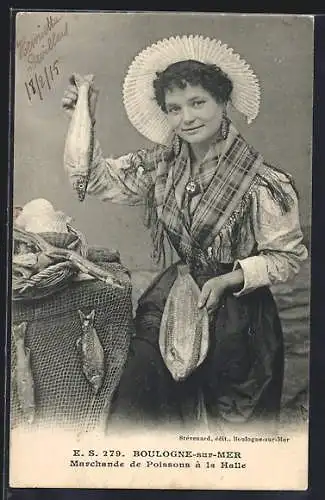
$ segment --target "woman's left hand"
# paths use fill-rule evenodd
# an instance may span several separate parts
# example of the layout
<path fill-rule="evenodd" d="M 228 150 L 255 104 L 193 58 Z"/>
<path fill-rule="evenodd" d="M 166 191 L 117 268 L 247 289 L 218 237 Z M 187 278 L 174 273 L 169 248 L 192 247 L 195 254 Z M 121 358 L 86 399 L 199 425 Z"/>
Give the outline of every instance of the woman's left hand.
<path fill-rule="evenodd" d="M 202 288 L 201 293 L 198 304 L 198 307 L 201 308 L 206 307 L 209 314 L 213 313 L 220 305 L 221 298 L 226 290 L 227 284 L 223 276 L 219 276 L 211 279 L 206 282 Z"/>

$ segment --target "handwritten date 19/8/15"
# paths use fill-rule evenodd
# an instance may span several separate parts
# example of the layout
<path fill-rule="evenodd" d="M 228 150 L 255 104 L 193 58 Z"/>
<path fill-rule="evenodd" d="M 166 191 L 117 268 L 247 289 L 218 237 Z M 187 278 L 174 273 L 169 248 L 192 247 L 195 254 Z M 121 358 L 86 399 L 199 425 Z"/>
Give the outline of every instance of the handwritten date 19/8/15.
<path fill-rule="evenodd" d="M 53 84 L 55 80 L 60 74 L 58 65 L 60 61 L 56 60 L 52 64 L 44 66 L 42 72 L 35 72 L 33 76 L 26 82 L 25 81 L 25 86 L 28 98 L 30 102 L 33 100 L 33 97 L 37 96 L 42 102 L 44 90 L 49 91 L 52 89 Z"/>

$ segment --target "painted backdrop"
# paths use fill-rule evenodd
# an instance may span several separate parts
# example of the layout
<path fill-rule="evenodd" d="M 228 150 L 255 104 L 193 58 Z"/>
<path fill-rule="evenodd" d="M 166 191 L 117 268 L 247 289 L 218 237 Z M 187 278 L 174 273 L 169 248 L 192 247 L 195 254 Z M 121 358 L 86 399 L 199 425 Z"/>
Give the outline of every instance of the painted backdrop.
<path fill-rule="evenodd" d="M 156 40 L 173 35 L 196 33 L 218 38 L 238 52 L 248 61 L 259 76 L 262 89 L 261 115 L 249 127 L 237 113 L 232 115 L 236 125 L 247 139 L 271 162 L 293 174 L 301 196 L 300 204 L 302 225 L 310 225 L 311 197 L 312 72 L 313 68 L 313 22 L 311 18 L 288 16 L 268 16 L 156 13 L 22 13 L 17 18 L 15 122 L 14 187 L 14 204 L 23 204 L 35 197 L 47 198 L 58 208 L 72 216 L 77 227 L 84 232 L 90 243 L 119 249 L 124 263 L 132 269 L 153 269 L 150 253 L 149 235 L 142 223 L 142 208 L 120 206 L 90 198 L 80 205 L 69 185 L 63 169 L 63 149 L 68 120 L 61 108 L 61 100 L 70 75 L 74 72 L 94 74 L 100 92 L 97 113 L 97 136 L 106 155 L 118 155 L 150 144 L 130 125 L 123 108 L 121 92 L 122 84 L 127 67 L 138 52 Z"/>

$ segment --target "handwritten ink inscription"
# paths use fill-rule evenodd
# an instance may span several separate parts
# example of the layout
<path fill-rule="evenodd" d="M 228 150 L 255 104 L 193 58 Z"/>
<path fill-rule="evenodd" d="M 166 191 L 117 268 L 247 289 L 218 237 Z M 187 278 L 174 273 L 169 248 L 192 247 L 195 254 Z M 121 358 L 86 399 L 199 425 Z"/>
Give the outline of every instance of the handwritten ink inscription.
<path fill-rule="evenodd" d="M 46 21 L 43 25 L 37 24 L 37 31 L 33 33 L 30 37 L 23 37 L 22 39 L 18 40 L 16 44 L 17 54 L 20 60 L 25 60 L 29 64 L 28 71 L 34 71 L 37 65 L 41 64 L 45 58 L 58 44 L 63 39 L 68 36 L 68 24 L 66 21 L 63 25 L 63 16 L 58 16 L 50 15 L 46 17 Z"/>
<path fill-rule="evenodd" d="M 33 75 L 28 81 L 25 81 L 25 86 L 28 98 L 31 103 L 35 96 L 42 101 L 44 96 L 44 91 L 50 91 L 52 88 L 54 82 L 60 73 L 59 68 L 59 62 L 57 59 L 51 64 L 44 66 L 42 71 L 36 72 Z"/>

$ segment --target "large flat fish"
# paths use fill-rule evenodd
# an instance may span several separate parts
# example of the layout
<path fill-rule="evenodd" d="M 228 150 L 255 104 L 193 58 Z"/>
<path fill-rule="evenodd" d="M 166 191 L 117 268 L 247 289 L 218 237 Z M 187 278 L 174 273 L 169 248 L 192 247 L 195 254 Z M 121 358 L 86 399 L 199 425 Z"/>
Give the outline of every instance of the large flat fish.
<path fill-rule="evenodd" d="M 78 98 L 71 119 L 69 126 L 65 144 L 64 157 L 64 164 L 65 168 L 73 169 L 73 187 L 77 193 L 79 201 L 83 201 L 85 197 L 87 189 L 93 152 L 94 138 L 93 126 L 90 114 L 89 103 L 89 90 L 93 82 L 93 75 L 87 75 L 83 77 L 79 75 L 74 75 L 74 79 L 78 92 Z"/>
<path fill-rule="evenodd" d="M 14 374 L 18 398 L 22 412 L 30 425 L 33 422 L 35 417 L 35 402 L 34 385 L 30 361 L 30 349 L 25 346 L 25 336 L 27 328 L 27 322 L 23 322 L 17 325 L 12 324 L 12 337 L 14 341 L 16 350 L 16 364 Z"/>
<path fill-rule="evenodd" d="M 82 327 L 82 336 L 77 341 L 77 347 L 79 348 L 82 361 L 82 369 L 85 376 L 91 386 L 94 393 L 97 394 L 102 385 L 104 374 L 104 351 L 94 325 L 94 321 L 95 311 L 93 310 L 87 315 L 80 310 L 78 310 Z"/>
<path fill-rule="evenodd" d="M 159 344 L 162 357 L 166 365 L 175 381 L 183 381 L 201 364 L 206 357 L 209 345 L 209 323 L 208 314 L 205 307 L 201 311 L 198 307 L 198 302 L 200 294 L 200 290 L 188 270 L 187 266 L 178 266 L 178 275 L 169 293 L 165 306 L 160 327 Z"/>

